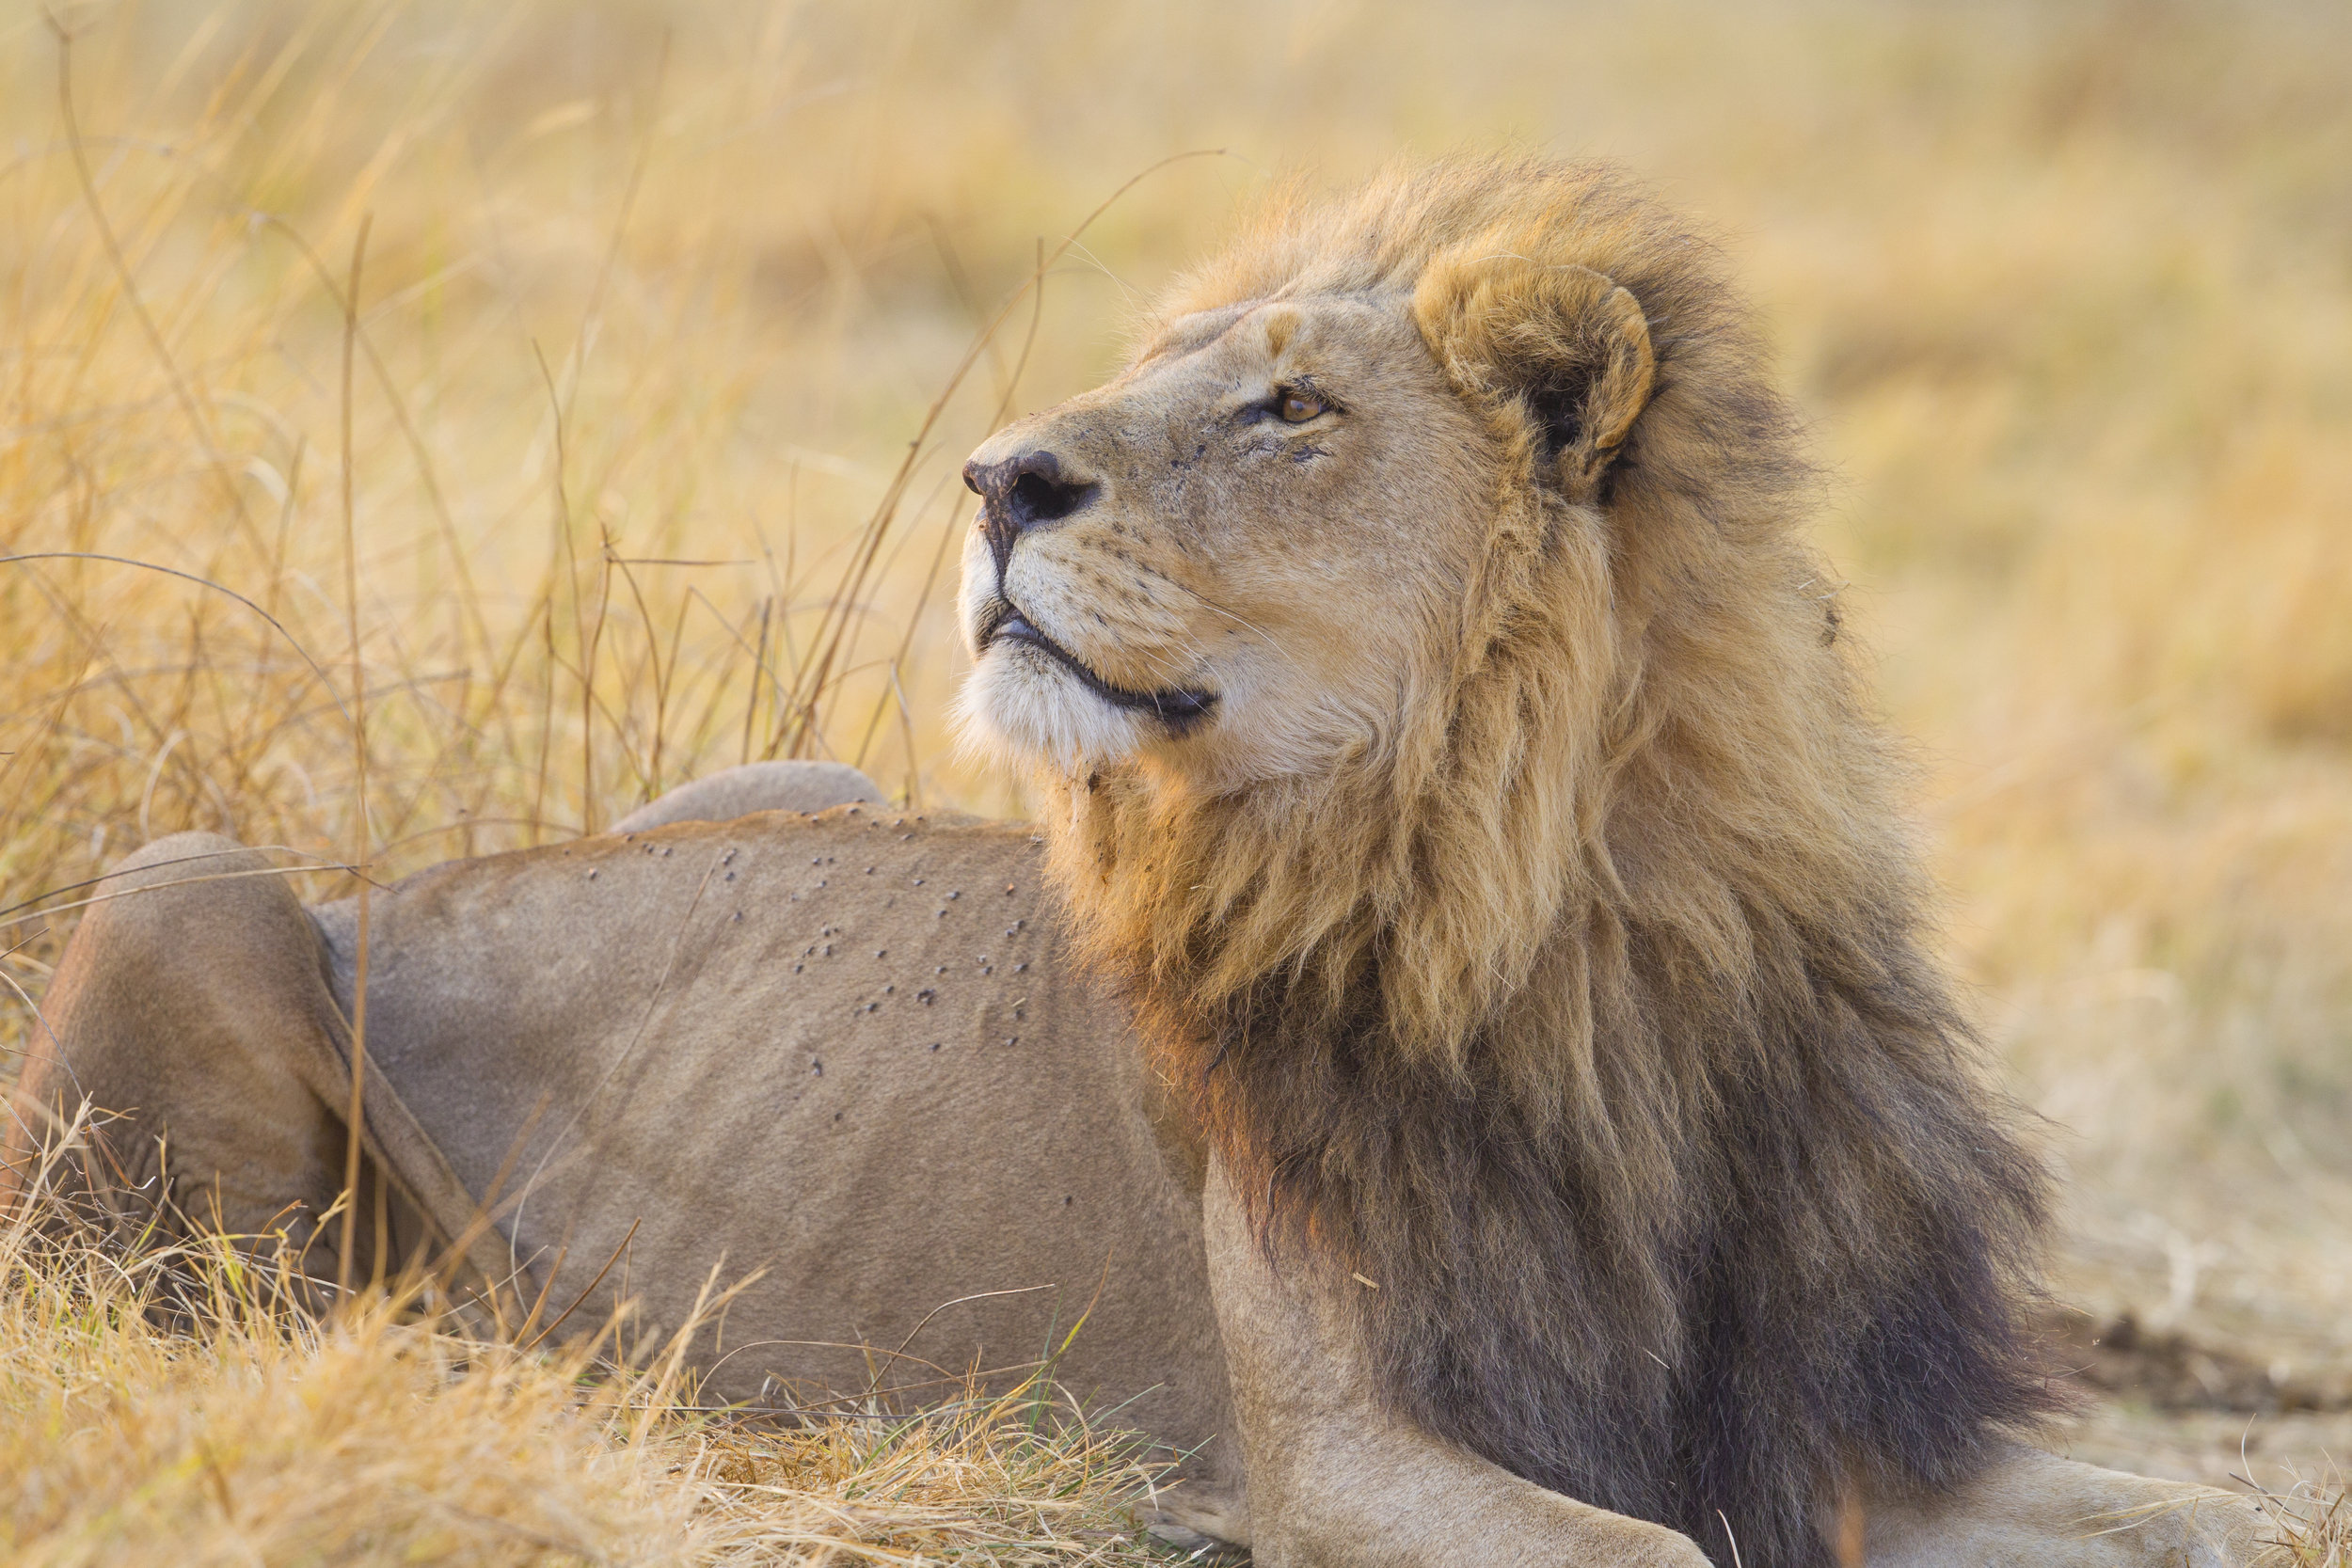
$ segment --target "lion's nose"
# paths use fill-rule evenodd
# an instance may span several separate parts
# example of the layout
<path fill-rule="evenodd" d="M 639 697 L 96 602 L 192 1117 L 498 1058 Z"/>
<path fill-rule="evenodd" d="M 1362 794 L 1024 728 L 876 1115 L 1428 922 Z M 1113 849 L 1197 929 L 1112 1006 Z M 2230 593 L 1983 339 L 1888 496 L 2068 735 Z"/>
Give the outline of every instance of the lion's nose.
<path fill-rule="evenodd" d="M 984 500 L 981 526 L 996 562 L 1000 582 L 1015 541 L 1025 531 L 1063 519 L 1090 503 L 1101 491 L 1101 484 L 1069 478 L 1058 456 L 1050 451 L 1038 449 L 994 463 L 968 462 L 961 472 L 965 484 Z"/>

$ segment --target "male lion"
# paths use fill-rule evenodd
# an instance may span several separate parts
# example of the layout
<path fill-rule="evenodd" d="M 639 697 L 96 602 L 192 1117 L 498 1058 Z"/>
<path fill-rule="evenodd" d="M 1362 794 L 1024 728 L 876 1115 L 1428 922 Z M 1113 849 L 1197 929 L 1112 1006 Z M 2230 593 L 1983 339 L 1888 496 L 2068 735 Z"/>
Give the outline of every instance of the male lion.
<path fill-rule="evenodd" d="M 397 1262 L 495 1215 L 464 1259 L 491 1303 L 635 1300 L 651 1331 L 683 1322 L 707 1282 L 761 1269 L 703 1355 L 712 1395 L 772 1404 L 774 1381 L 918 1398 L 935 1371 L 1034 1362 L 1185 1457 L 1162 1525 L 1250 1546 L 1266 1564 L 1829 1564 L 1864 1533 L 1871 1564 L 2215 1564 L 2252 1559 L 2255 1516 L 2222 1496 L 2065 1464 L 2018 1441 L 2054 1403 L 2026 1331 L 2045 1196 L 1919 936 L 1920 882 L 1798 523 L 1807 478 L 1752 335 L 1708 247 L 1603 170 L 1498 161 L 1400 172 L 1327 204 L 1278 198 L 1222 258 L 1178 284 L 1114 382 L 992 437 L 964 470 L 983 502 L 963 562 L 970 731 L 1034 769 L 1048 804 L 1043 834 L 848 804 L 721 822 L 674 820 L 870 796 L 862 780 L 784 769 L 712 781 L 598 839 L 440 866 L 373 901 L 364 1142 Z M 307 1230 L 340 1189 L 357 933 L 348 905 L 302 910 L 247 850 L 183 834 L 134 856 L 78 933 L 50 995 L 56 1048 L 23 1080 L 27 1124 L 87 1098 L 129 1114 L 107 1137 L 119 1175 L 237 1228 Z"/>

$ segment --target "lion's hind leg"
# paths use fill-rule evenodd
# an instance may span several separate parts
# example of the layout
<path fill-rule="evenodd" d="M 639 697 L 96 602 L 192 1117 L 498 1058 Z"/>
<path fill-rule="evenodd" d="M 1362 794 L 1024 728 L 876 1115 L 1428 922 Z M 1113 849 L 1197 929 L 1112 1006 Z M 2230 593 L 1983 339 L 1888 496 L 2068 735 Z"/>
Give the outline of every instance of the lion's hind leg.
<path fill-rule="evenodd" d="M 110 872 L 67 950 L 42 1008 L 7 1125 L 8 1171 L 0 1174 L 0 1209 L 44 1170 L 60 1196 L 141 1226 L 159 1222 L 171 1234 L 188 1225 L 264 1242 L 283 1235 L 315 1276 L 332 1277 L 337 1265 L 317 1225 L 342 1189 L 346 1139 L 331 1088 L 342 1069 L 334 1037 L 342 1020 L 326 982 L 318 931 L 281 877 L 263 857 L 216 834 L 183 832 L 154 841 Z M 82 1117 L 80 1146 L 57 1155 L 56 1141 Z M 355 1258 L 363 1278 L 375 1259 Z"/>
<path fill-rule="evenodd" d="M 2247 1568 L 2265 1560 L 2266 1532 L 2261 1515 L 2244 1499 L 2209 1488 L 2114 1472 L 2020 1447 L 1958 1492 L 1940 1498 L 1869 1509 L 1866 1525 L 1868 1568 Z"/>

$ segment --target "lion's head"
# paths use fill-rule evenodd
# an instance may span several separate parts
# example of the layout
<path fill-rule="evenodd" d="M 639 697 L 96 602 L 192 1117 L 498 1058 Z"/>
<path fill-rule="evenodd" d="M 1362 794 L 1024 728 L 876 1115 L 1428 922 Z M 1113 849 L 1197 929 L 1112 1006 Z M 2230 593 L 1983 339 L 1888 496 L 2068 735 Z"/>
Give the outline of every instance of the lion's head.
<path fill-rule="evenodd" d="M 1844 664 L 1827 645 L 1828 575 L 1789 535 L 1804 470 L 1740 309 L 1712 270 L 1713 252 L 1603 170 L 1480 163 L 1397 174 L 1322 206 L 1278 198 L 1223 258 L 1175 286 L 1129 367 L 1108 385 L 999 433 L 965 468 L 986 504 L 966 546 L 961 612 L 977 662 L 962 701 L 970 730 L 1044 769 L 1049 789 L 1072 796 L 1095 870 L 1079 902 L 1168 959 L 1216 947 L 1218 990 L 1295 961 L 1340 984 L 1379 942 L 1390 1012 L 1415 1048 L 1444 1053 L 1525 983 L 1563 912 L 1593 895 L 1661 892 L 1704 951 L 1736 964 L 1739 912 L 1690 873 L 1734 860 L 1812 905 L 1827 855 L 1842 886 L 1882 847 L 1873 759 L 1848 710 Z"/>
<path fill-rule="evenodd" d="M 1967 1063 L 1966 1037 L 1916 939 L 1917 877 L 1887 799 L 1887 753 L 1855 702 L 1822 565 L 1796 537 L 1808 474 L 1742 309 L 1705 244 L 1605 169 L 1480 161 L 1395 172 L 1336 200 L 1278 196 L 1221 258 L 1175 285 L 1114 381 L 991 438 L 965 470 L 984 506 L 966 550 L 961 611 L 977 664 L 963 698 L 969 729 L 1039 771 L 1057 872 L 1082 948 L 1127 985 L 1168 1072 L 1279 1240 L 1336 1248 L 1382 1289 L 1358 1303 L 1400 1401 L 1421 1419 L 1536 1481 L 1713 1539 L 1720 1507 L 1755 1560 L 1818 1561 L 1820 1489 L 1859 1465 L 1881 1486 L 1947 1481 L 1976 1460 L 1989 1426 L 2028 1418 L 2046 1399 L 2018 1332 L 2041 1212 L 2040 1178 Z"/>

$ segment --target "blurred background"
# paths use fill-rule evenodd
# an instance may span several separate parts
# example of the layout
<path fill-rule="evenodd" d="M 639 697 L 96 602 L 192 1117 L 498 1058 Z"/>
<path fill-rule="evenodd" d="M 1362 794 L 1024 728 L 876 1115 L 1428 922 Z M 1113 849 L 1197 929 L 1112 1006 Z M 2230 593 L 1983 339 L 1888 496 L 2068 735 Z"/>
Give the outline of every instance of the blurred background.
<path fill-rule="evenodd" d="M 2042 1116 L 2070 1196 L 2058 1281 L 2078 1363 L 2123 1398 L 2071 1435 L 2079 1455 L 2190 1476 L 2321 1458 L 2352 1426 L 2352 11 L 2325 4 L 1408 5 L 1393 0 L 1069 6 L 1015 3 L 252 4 L 17 6 L 0 19 L 0 1065 L 21 1053 L 84 881 L 149 835 L 199 826 L 278 847 L 309 897 L 445 859 L 591 832 L 667 785 L 750 756 L 838 756 L 915 802 L 1018 815 L 1018 790 L 959 757 L 942 715 L 963 661 L 949 618 L 963 452 L 998 421 L 1054 403 L 1113 369 L 1134 311 L 1278 174 L 1345 182 L 1395 156 L 1511 148 L 1619 160 L 1720 236 L 1834 475 L 1817 528 L 1889 721 L 1915 745 L 1918 820 L 1948 897 L 1946 938 L 2003 1072 Z"/>

